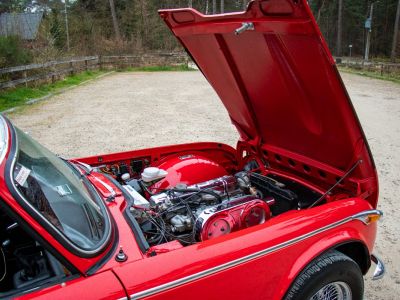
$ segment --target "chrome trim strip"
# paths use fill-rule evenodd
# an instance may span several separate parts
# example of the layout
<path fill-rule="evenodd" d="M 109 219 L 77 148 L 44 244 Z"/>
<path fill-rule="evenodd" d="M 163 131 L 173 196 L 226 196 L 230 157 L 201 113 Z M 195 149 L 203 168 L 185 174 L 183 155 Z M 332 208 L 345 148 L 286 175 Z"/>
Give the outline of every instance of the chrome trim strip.
<path fill-rule="evenodd" d="M 380 216 L 379 220 L 381 220 L 383 216 L 383 212 L 380 210 L 376 210 L 376 209 L 374 210 L 370 210 L 362 212 L 359 213 L 353 216 L 353 219 L 356 219 L 360 221 L 366 225 L 368 225 L 368 223 L 366 219 L 369 215 L 378 215 Z"/>
<path fill-rule="evenodd" d="M 370 214 L 375 214 L 382 211 L 374 210 L 367 210 L 333 223 L 310 232 L 282 243 L 260 251 L 248 255 L 223 264 L 185 277 L 161 285 L 145 290 L 130 295 L 130 299 L 135 300 L 150 296 L 155 294 L 196 280 L 236 266 L 261 257 L 285 248 L 302 241 L 306 239 L 354 220 L 357 220 L 365 223 L 360 217 L 369 215 Z"/>
<path fill-rule="evenodd" d="M 9 143 L 9 135 L 7 123 L 2 115 L 0 115 L 0 163 L 2 163 L 6 155 Z"/>
<path fill-rule="evenodd" d="M 372 280 L 377 280 L 381 279 L 385 275 L 386 271 L 384 263 L 376 255 L 372 254 L 371 257 L 371 261 L 375 263 L 376 265 L 372 278 Z"/>

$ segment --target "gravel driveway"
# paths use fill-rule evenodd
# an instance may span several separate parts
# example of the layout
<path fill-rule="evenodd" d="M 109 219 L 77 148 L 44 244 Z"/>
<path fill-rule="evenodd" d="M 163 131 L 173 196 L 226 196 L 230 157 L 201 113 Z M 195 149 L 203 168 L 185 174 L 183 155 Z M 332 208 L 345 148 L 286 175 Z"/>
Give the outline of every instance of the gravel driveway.
<path fill-rule="evenodd" d="M 43 102 L 31 106 L 9 116 L 15 124 L 30 134 L 53 151 L 67 157 L 76 157 L 155 146 L 196 141 L 216 141 L 234 145 L 237 139 L 237 135 L 221 103 L 200 72 L 161 72 L 159 73 L 116 73 L 68 91 Z M 374 154 L 380 177 L 380 208 L 384 210 L 385 215 L 384 222 L 380 223 L 375 251 L 386 263 L 387 273 L 383 280 L 377 281 L 366 280 L 366 299 L 400 299 L 400 219 L 398 215 L 400 206 L 400 85 L 388 82 L 361 77 L 356 75 L 342 74 Z"/>

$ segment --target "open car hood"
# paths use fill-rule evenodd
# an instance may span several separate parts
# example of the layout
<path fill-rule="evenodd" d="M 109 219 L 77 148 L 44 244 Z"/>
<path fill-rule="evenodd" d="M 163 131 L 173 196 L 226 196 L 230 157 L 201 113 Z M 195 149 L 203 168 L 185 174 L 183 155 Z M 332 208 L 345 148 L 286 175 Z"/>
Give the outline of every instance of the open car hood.
<path fill-rule="evenodd" d="M 237 127 L 242 139 L 253 145 L 261 153 L 273 152 L 278 164 L 284 160 L 312 166 L 338 176 L 342 175 L 359 160 L 363 161 L 352 174 L 352 177 L 369 182 L 368 192 L 376 194 L 377 186 L 375 169 L 366 140 L 332 57 L 315 21 L 306 0 L 259 0 L 251 2 L 245 12 L 216 15 L 204 15 L 193 9 L 159 10 L 160 15 L 191 56 L 219 96 L 227 110 L 233 123 Z M 246 31 L 244 23 L 250 23 Z"/>

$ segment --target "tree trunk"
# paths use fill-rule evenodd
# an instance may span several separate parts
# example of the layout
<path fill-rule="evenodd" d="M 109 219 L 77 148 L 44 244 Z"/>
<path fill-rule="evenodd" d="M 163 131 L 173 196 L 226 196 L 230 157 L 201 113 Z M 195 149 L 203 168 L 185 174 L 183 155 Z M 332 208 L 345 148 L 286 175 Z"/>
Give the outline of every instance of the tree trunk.
<path fill-rule="evenodd" d="M 68 4 L 68 0 L 66 0 L 64 1 L 65 9 L 65 20 L 66 34 L 66 38 L 67 50 L 69 53 L 70 49 L 70 43 L 69 30 L 68 13 L 68 8 L 67 10 Z"/>
<path fill-rule="evenodd" d="M 209 12 L 209 0 L 206 0 L 206 5 L 205 12 L 206 16 Z"/>
<path fill-rule="evenodd" d="M 391 61 L 394 62 L 395 62 L 396 56 L 396 52 L 398 45 L 399 30 L 400 14 L 400 0 L 398 2 L 398 3 L 396 16 L 394 28 L 393 40 L 391 54 Z"/>
<path fill-rule="evenodd" d="M 212 7 L 213 5 L 212 10 L 213 14 L 216 14 L 217 12 L 217 5 L 216 0 L 212 0 Z"/>
<path fill-rule="evenodd" d="M 220 12 L 223 13 L 224 13 L 224 0 L 219 0 L 221 1 L 220 4 Z"/>
<path fill-rule="evenodd" d="M 246 10 L 247 9 L 247 5 L 248 1 L 247 0 L 243 0 L 243 9 Z"/>
<path fill-rule="evenodd" d="M 192 4 L 193 1 L 192 0 L 188 0 L 188 7 L 191 8 L 193 7 L 193 2 Z"/>
<path fill-rule="evenodd" d="M 343 4 L 343 0 L 338 0 L 338 20 L 337 35 L 336 54 L 337 56 L 341 56 L 342 44 L 342 18 Z"/>
<path fill-rule="evenodd" d="M 321 15 L 322 9 L 323 9 L 325 4 L 325 0 L 323 0 L 320 7 L 319 8 L 317 13 L 317 17 L 316 19 L 317 23 L 319 23 Z"/>
<path fill-rule="evenodd" d="M 120 41 L 121 39 L 121 37 L 118 23 L 116 15 L 115 7 L 114 2 L 114 0 L 109 0 L 110 7 L 113 24 L 114 30 L 115 32 L 115 36 L 116 40 Z"/>

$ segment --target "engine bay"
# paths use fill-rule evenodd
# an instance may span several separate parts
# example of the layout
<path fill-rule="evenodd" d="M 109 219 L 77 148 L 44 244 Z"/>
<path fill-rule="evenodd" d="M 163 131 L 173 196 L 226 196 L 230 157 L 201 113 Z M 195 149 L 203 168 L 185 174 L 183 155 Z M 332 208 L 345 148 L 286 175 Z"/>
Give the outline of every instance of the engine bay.
<path fill-rule="evenodd" d="M 214 161 L 199 155 L 185 155 L 173 157 L 157 165 L 144 168 L 139 176 L 132 176 L 129 168 L 121 167 L 117 164 L 111 165 L 101 165 L 95 168 L 96 171 L 106 173 L 114 178 L 121 186 L 121 190 L 131 199 L 125 213 L 130 219 L 134 219 L 150 248 L 173 242 L 177 247 L 194 244 L 229 234 L 247 228 L 265 223 L 271 218 L 291 210 L 299 210 L 308 206 L 322 195 L 318 192 L 295 181 L 275 174 L 261 174 L 256 161 L 250 161 L 240 170 L 231 173 Z M 119 172 L 123 168 L 125 173 Z"/>

